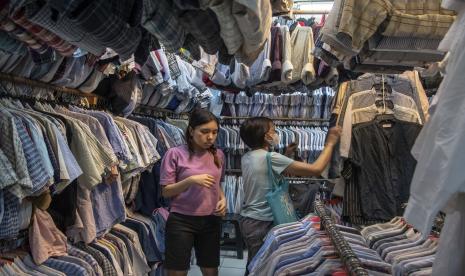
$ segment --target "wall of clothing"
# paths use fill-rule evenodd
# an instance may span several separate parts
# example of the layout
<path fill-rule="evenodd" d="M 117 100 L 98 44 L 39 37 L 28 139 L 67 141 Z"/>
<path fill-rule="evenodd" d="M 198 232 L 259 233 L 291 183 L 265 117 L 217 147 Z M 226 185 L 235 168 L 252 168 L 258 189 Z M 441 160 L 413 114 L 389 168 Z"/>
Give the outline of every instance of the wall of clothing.
<path fill-rule="evenodd" d="M 278 23 L 272 24 L 271 14 L 289 14 L 293 1 L 262 1 L 253 5 L 240 1 L 214 3 L 204 2 L 189 6 L 181 1 L 162 1 L 156 4 L 146 1 L 121 5 L 117 0 L 104 3 L 97 2 L 85 9 L 78 5 L 34 1 L 27 5 L 19 1 L 4 1 L 0 7 L 0 68 L 1 72 L 80 90 L 87 93 L 93 92 L 110 98 L 113 103 L 113 111 L 126 116 L 134 110 L 136 104 L 140 104 L 172 110 L 178 113 L 191 111 L 194 106 L 206 107 L 215 95 L 214 87 L 225 88 L 236 92 L 262 83 L 265 87 L 301 83 L 317 88 L 323 85 L 337 86 L 337 73 L 328 78 L 328 72 L 336 69 L 315 67 L 312 51 L 314 47 L 314 32 L 322 23 L 314 25 L 309 22 L 286 22 L 282 26 Z M 95 28 L 102 18 L 113 23 L 101 28 Z M 249 13 L 245 19 L 242 13 Z M 57 23 L 55 17 L 61 18 Z M 171 28 L 159 27 L 167 25 Z"/>
<path fill-rule="evenodd" d="M 251 96 L 243 92 L 236 94 L 224 92 L 224 105 L 221 115 L 226 116 L 238 116 L 243 117 L 264 116 L 272 118 L 282 118 L 329 119 L 331 111 L 331 104 L 336 93 L 331 87 L 324 87 L 319 89 L 311 90 L 305 87 L 306 92 L 297 92 L 286 94 L 275 95 L 267 93 L 256 93 Z"/>
<path fill-rule="evenodd" d="M 244 185 L 242 176 L 235 174 L 226 174 L 224 179 L 221 184 L 225 195 L 227 204 L 226 209 L 226 213 L 231 214 L 237 214 L 239 215 L 242 209 L 242 204 L 244 196 L 243 183 Z"/>
<path fill-rule="evenodd" d="M 343 128 L 340 142 L 339 153 L 344 161 L 339 163 L 339 171 L 345 179 L 344 206 L 343 217 L 350 222 L 363 225 L 371 222 L 386 221 L 396 216 L 403 214 L 403 206 L 408 200 L 410 193 L 410 184 L 417 161 L 411 156 L 410 151 L 424 123 L 428 118 L 428 101 L 418 77 L 418 73 L 412 71 L 400 75 L 366 74 L 355 80 L 342 84 L 333 111 L 337 116 L 337 124 Z"/>
<path fill-rule="evenodd" d="M 1 245 L 3 270 L 9 272 L 33 272 L 38 275 L 139 275 L 163 273 L 162 265 L 164 248 L 163 231 L 168 212 L 158 207 L 167 205 L 162 199 L 156 180 L 157 169 L 156 165 L 168 148 L 184 143 L 183 132 L 180 128 L 157 119 L 135 116 L 131 119 L 115 116 L 104 111 L 84 109 L 71 104 L 58 104 L 31 98 L 18 98 L 4 95 L 0 100 L 1 109 L 2 141 L 0 150 L 2 173 L 1 206 L 3 211 L 0 226 Z"/>
<path fill-rule="evenodd" d="M 275 148 L 276 151 L 283 153 L 288 145 L 294 142 L 298 144 L 296 152 L 296 158 L 310 162 L 315 161 L 323 149 L 328 129 L 325 125 L 326 123 L 296 121 L 295 124 L 304 124 L 308 126 L 301 126 L 283 122 L 282 126 L 279 121 L 275 121 L 277 125 L 276 130 L 281 139 L 279 144 Z M 240 125 L 223 123 L 220 128 L 217 140 L 217 146 L 225 151 L 226 167 L 228 169 L 240 169 L 241 156 L 248 150 L 240 137 Z M 322 125 L 320 126 L 311 126 L 314 125 Z"/>

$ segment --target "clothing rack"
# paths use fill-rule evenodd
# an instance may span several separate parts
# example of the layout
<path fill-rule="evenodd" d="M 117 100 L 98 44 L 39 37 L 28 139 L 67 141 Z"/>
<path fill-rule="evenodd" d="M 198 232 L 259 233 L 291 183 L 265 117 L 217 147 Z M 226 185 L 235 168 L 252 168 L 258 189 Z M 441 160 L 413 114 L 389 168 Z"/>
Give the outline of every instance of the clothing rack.
<path fill-rule="evenodd" d="M 336 249 L 339 253 L 340 257 L 351 275 L 358 276 L 362 276 L 369 275 L 367 271 L 363 268 L 361 262 L 352 250 L 350 246 L 336 227 L 334 222 L 331 217 L 327 214 L 326 210 L 322 201 L 318 199 L 315 199 L 314 204 L 314 208 L 316 212 L 320 218 L 321 222 L 321 226 L 327 233 Z"/>
<path fill-rule="evenodd" d="M 325 123 L 330 121 L 328 119 L 312 118 L 287 118 L 289 117 L 283 118 L 278 118 L 269 118 L 275 121 L 290 121 L 309 122 L 318 122 Z M 243 120 L 251 118 L 252 117 L 244 116 L 221 116 L 220 120 Z"/>
<path fill-rule="evenodd" d="M 82 97 L 90 98 L 90 99 L 94 98 L 95 99 L 99 98 L 99 96 L 94 94 L 84 93 L 79 90 L 65 87 L 58 86 L 43 82 L 29 79 L 13 75 L 0 72 L 0 80 L 12 83 L 23 84 L 32 87 L 37 87 L 47 89 L 60 93 L 70 94 Z"/>
<path fill-rule="evenodd" d="M 142 115 L 151 116 L 162 118 L 166 118 L 167 117 L 173 119 L 183 119 L 188 120 L 189 116 L 189 113 L 177 113 L 173 111 L 165 109 L 143 105 L 138 105 L 135 110 L 134 113 L 138 113 Z"/>

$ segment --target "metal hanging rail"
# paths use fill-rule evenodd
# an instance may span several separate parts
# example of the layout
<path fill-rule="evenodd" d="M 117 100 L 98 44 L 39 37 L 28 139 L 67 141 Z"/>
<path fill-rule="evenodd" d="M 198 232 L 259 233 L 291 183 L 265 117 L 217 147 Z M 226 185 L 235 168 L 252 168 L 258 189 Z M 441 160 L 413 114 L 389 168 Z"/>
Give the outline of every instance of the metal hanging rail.
<path fill-rule="evenodd" d="M 137 105 L 135 111 L 136 113 L 140 113 L 148 115 L 157 115 L 166 116 L 172 118 L 183 118 L 187 119 L 189 117 L 189 113 L 184 112 L 182 113 L 177 113 L 171 110 L 155 107 L 144 105 Z"/>
<path fill-rule="evenodd" d="M 329 122 L 329 120 L 328 119 L 312 118 L 281 118 L 277 117 L 279 118 L 269 118 L 276 121 L 296 121 L 315 122 Z M 220 119 L 225 120 L 243 120 L 248 119 L 253 117 L 245 116 L 221 116 Z"/>
<path fill-rule="evenodd" d="M 332 219 L 326 212 L 324 205 L 321 200 L 317 199 L 314 202 L 314 208 L 320 218 L 321 224 L 324 228 L 331 240 L 334 246 L 339 253 L 341 259 L 345 265 L 351 275 L 356 276 L 369 276 L 368 272 L 364 269 L 360 261 L 353 251 L 351 247 L 337 228 L 336 225 Z"/>

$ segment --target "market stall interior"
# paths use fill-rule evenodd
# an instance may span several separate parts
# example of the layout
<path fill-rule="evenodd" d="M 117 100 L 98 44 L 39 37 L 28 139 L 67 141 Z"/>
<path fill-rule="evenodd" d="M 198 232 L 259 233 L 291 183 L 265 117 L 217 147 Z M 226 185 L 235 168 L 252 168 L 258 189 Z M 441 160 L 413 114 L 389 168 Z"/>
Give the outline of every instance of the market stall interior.
<path fill-rule="evenodd" d="M 465 154 L 464 88 L 465 4 L 462 0 L 378 0 L 374 1 L 350 0 L 190 0 L 102 0 L 84 1 L 28 0 L 0 0 L 0 275 L 118 275 L 185 275 L 172 273 L 172 241 L 165 239 L 173 224 L 172 207 L 182 197 L 190 202 L 195 213 L 203 205 L 196 189 L 187 188 L 174 196 L 166 196 L 166 165 L 182 163 L 172 156 L 173 149 L 189 148 L 189 162 L 194 161 L 192 113 L 199 109 L 211 111 L 217 124 L 209 152 L 219 159 L 218 202 L 225 198 L 225 214 L 214 213 L 221 223 L 219 267 L 212 275 L 463 275 L 465 268 L 465 175 L 461 170 Z M 258 149 L 245 144 L 243 124 L 256 117 L 270 117 L 277 140 L 264 148 L 311 165 L 323 156 L 333 129 L 339 129 L 340 137 L 322 174 L 300 177 L 287 171 L 288 163 L 275 176 L 291 202 L 292 222 L 278 225 L 275 212 L 273 221 L 254 215 L 253 220 L 270 224 L 257 240 L 260 250 L 250 255 L 251 238 L 242 229 L 252 197 L 262 193 L 268 200 L 255 205 L 256 211 L 273 209 L 270 197 L 275 188 L 270 184 L 265 193 L 251 186 L 250 177 L 244 173 L 244 156 Z M 186 275 L 210 275 L 196 236 Z M 199 170 L 206 164 L 193 164 Z M 174 169 L 178 174 L 186 165 Z"/>

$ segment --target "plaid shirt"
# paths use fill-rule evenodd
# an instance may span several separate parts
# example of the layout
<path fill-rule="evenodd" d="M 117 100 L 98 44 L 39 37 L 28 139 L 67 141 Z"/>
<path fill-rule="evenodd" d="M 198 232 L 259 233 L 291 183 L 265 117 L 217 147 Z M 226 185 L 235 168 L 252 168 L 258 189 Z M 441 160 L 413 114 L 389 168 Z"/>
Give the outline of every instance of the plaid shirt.
<path fill-rule="evenodd" d="M 9 33 L 15 37 L 20 41 L 24 42 L 30 48 L 35 50 L 39 53 L 45 53 L 49 47 L 47 45 L 38 39 L 35 38 L 31 35 L 24 29 L 14 23 L 14 22 L 7 18 L 7 11 L 4 9 L 0 11 L 0 29 L 1 29 Z"/>
<path fill-rule="evenodd" d="M 14 184 L 17 182 L 18 178 L 13 167 L 11 163 L 1 149 L 0 150 L 0 166 L 2 169 L 2 173 L 0 176 L 0 188 L 2 189 L 9 186 Z"/>
<path fill-rule="evenodd" d="M 405 37 L 415 37 L 433 39 L 442 39 L 445 35 L 454 21 L 456 16 L 436 14 L 413 15 L 400 12 L 396 10 L 389 20 L 385 30 L 382 34 L 386 36 Z"/>
<path fill-rule="evenodd" d="M 452 12 L 440 8 L 440 4 L 438 0 L 417 1 L 407 1 L 395 0 L 391 1 L 383 0 L 345 0 L 339 13 L 338 32 L 343 33 L 350 36 L 352 41 L 352 48 L 358 50 L 362 48 L 364 43 L 376 32 L 381 24 L 389 17 L 385 29 L 382 34 L 388 36 L 412 37 L 427 38 L 442 38 L 445 34 L 455 19 Z"/>
<path fill-rule="evenodd" d="M 179 11 L 179 18 L 181 23 L 184 27 L 186 31 L 190 33 L 198 42 L 202 47 L 206 53 L 213 55 L 217 53 L 221 49 L 225 48 L 224 43 L 220 35 L 220 27 L 217 19 L 215 13 L 210 10 L 188 10 L 184 11 Z"/>
<path fill-rule="evenodd" d="M 27 53 L 27 49 L 23 43 L 17 40 L 10 36 L 7 32 L 0 30 L 0 49 L 9 53 L 14 53 L 21 56 L 25 55 Z"/>
<path fill-rule="evenodd" d="M 19 197 L 22 197 L 22 188 L 31 189 L 32 187 L 32 181 L 29 175 L 26 157 L 23 150 L 21 140 L 15 125 L 14 119 L 8 111 L 4 110 L 0 110 L 0 130 L 2 143 L 0 143 L 0 147 L 5 155 L 11 163 L 13 167 L 18 178 L 16 185 L 11 186 L 10 191 Z"/>
<path fill-rule="evenodd" d="M 93 248 L 82 243 L 79 243 L 75 245 L 75 246 L 80 249 L 89 254 L 96 260 L 103 271 L 104 276 L 118 276 L 118 275 L 115 269 L 110 261 L 106 258 L 104 254 L 97 250 Z"/>
<path fill-rule="evenodd" d="M 96 259 L 90 254 L 69 244 L 67 245 L 69 255 L 82 259 L 88 263 L 92 267 L 94 272 L 96 276 L 103 276 L 104 274 L 102 269 Z"/>
<path fill-rule="evenodd" d="M 84 31 L 74 22 L 66 16 L 60 16 L 58 20 L 54 21 L 51 7 L 46 4 L 42 6 L 35 2 L 25 6 L 25 15 L 28 21 L 44 28 L 55 34 L 70 43 L 86 51 L 98 56 L 102 55 L 105 51 L 105 47 L 92 35 L 90 35 Z"/>
<path fill-rule="evenodd" d="M 13 14 L 11 18 L 15 23 L 23 28 L 28 31 L 35 36 L 39 38 L 65 56 L 71 56 L 77 48 L 70 44 L 53 33 L 43 28 L 28 21 L 24 14 L 24 9 L 20 9 Z"/>
<path fill-rule="evenodd" d="M 92 1 L 90 5 L 86 6 L 79 14 L 76 18 L 71 19 L 72 22 L 85 33 L 90 34 L 95 37 L 97 42 L 110 48 L 117 52 L 123 60 L 128 59 L 136 50 L 142 37 L 141 31 L 138 27 L 132 28 L 127 25 L 125 21 L 121 19 L 127 11 L 117 5 L 118 2 L 126 2 L 124 1 L 116 1 L 101 0 L 97 1 Z"/>
<path fill-rule="evenodd" d="M 201 5 L 207 6 L 215 13 L 219 23 L 220 27 L 220 33 L 223 40 L 226 45 L 229 54 L 234 54 L 239 50 L 243 43 L 243 38 L 242 34 L 232 13 L 231 14 L 232 9 L 233 1 L 220 1 L 202 0 Z"/>
<path fill-rule="evenodd" d="M 168 52 L 176 52 L 183 46 L 186 36 L 186 31 L 183 27 L 178 16 L 173 11 L 175 7 L 172 1 L 166 0 L 153 1 L 151 0 L 144 0 L 143 3 L 142 26 L 155 36 Z"/>
<path fill-rule="evenodd" d="M 367 41 L 377 30 L 380 24 L 387 18 L 389 11 L 389 4 L 384 0 L 345 0 L 339 14 L 340 21 L 338 25 L 339 27 L 338 32 L 346 34 L 350 36 L 352 40 L 352 48 L 357 50 L 361 49 L 365 41 Z"/>
<path fill-rule="evenodd" d="M 0 239 L 4 239 L 13 238 L 18 236 L 20 227 L 19 222 L 19 213 L 20 203 L 18 198 L 11 193 L 5 190 L 0 190 L 0 214 L 2 214 L 2 219 L 0 223 Z"/>
<path fill-rule="evenodd" d="M 15 122 L 16 126 L 22 145 L 23 149 L 27 162 L 27 166 L 30 178 L 31 178 L 33 185 L 31 192 L 33 194 L 41 190 L 47 183 L 49 179 L 45 169 L 40 155 L 32 140 L 27 131 L 24 125 L 19 119 L 15 118 Z"/>

